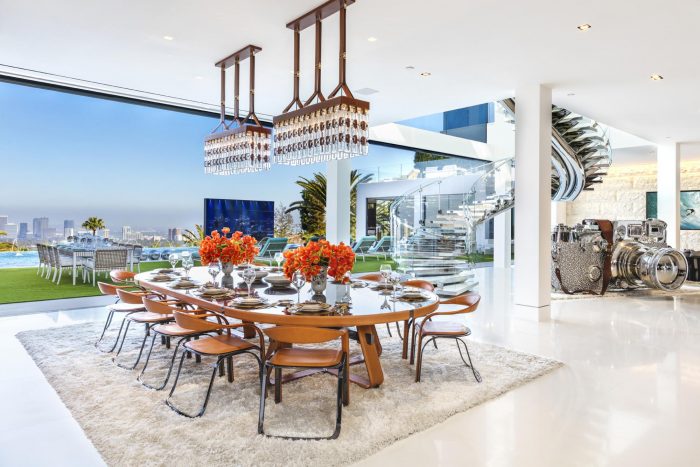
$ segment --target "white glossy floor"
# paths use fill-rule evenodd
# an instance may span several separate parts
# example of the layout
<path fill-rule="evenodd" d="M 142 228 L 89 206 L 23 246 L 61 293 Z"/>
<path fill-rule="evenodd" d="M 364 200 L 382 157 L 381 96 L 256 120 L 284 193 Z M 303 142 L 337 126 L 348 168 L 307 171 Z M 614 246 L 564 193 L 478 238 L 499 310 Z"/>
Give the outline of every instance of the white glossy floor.
<path fill-rule="evenodd" d="M 540 311 L 513 308 L 510 297 L 510 271 L 483 269 L 478 271 L 481 280 L 482 306 L 470 319 L 475 339 L 558 359 L 567 364 L 564 368 L 395 444 L 363 461 L 361 465 L 586 466 L 700 466 L 700 361 L 700 298 L 588 299 L 555 302 L 550 310 Z M 14 336 L 19 331 L 104 318 L 100 309 L 86 309 L 0 318 L 0 351 L 3 359 L 0 386 L 0 465 L 100 465 L 102 460 Z"/>

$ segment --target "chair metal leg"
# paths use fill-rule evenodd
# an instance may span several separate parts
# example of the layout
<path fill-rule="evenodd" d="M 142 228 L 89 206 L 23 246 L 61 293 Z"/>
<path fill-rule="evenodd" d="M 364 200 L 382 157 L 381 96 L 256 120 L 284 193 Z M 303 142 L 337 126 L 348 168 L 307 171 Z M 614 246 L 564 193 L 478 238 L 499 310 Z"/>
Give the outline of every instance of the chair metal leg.
<path fill-rule="evenodd" d="M 94 346 L 98 348 L 98 345 L 102 340 L 104 336 L 106 331 L 111 323 L 114 314 L 114 310 L 110 310 L 104 326 L 103 330 L 99 339 L 95 342 Z"/>
<path fill-rule="evenodd" d="M 133 365 L 130 367 L 116 362 L 116 359 L 119 354 L 119 351 L 112 360 L 117 364 L 118 367 L 126 369 L 131 370 L 135 369 L 139 362 L 143 353 L 143 350 L 145 346 L 146 341 L 149 336 L 147 332 L 144 336 L 137 358 Z M 125 331 L 124 338 L 127 336 Z M 122 346 L 124 341 L 122 339 Z M 120 350 L 121 352 L 121 345 Z"/>
<path fill-rule="evenodd" d="M 264 373 L 266 373 L 269 366 L 267 363 L 265 363 L 262 370 L 261 375 L 261 388 L 259 409 L 258 430 L 258 434 L 264 434 L 264 428 L 263 430 L 264 420 L 265 406 L 267 395 L 267 390 L 268 378 L 264 377 Z"/>
<path fill-rule="evenodd" d="M 389 323 L 386 323 L 387 333 L 388 331 L 389 337 L 393 337 L 391 331 Z"/>
<path fill-rule="evenodd" d="M 131 323 L 130 319 L 128 321 L 126 317 L 123 319 L 127 321 L 126 326 L 124 330 L 124 335 L 123 333 L 121 344 L 120 343 L 119 348 L 117 351 L 116 355 L 117 357 L 120 353 L 122 349 L 129 328 Z M 118 341 L 119 337 L 119 335 L 117 339 Z"/>
<path fill-rule="evenodd" d="M 425 348 L 429 343 L 435 339 L 433 336 L 424 343 L 422 343 L 422 333 L 419 337 L 418 346 L 418 352 L 416 366 L 416 373 L 415 382 L 420 382 L 422 368 L 422 364 L 423 352 Z"/>
<path fill-rule="evenodd" d="M 211 392 L 218 368 L 222 365 L 224 359 L 220 357 L 217 360 L 216 364 L 213 365 L 213 369 L 204 402 L 200 410 L 197 415 L 190 415 L 178 409 L 170 400 L 175 389 L 184 360 L 184 353 L 183 353 L 177 375 L 170 393 L 165 402 L 171 409 L 180 415 L 190 418 L 197 418 L 203 415 L 207 407 Z"/>
<path fill-rule="evenodd" d="M 459 350 L 460 356 L 467 367 L 471 369 L 475 378 L 477 382 L 482 383 L 482 378 L 479 372 L 474 368 L 466 342 L 459 338 L 456 338 L 458 350 Z M 460 343 L 464 345 L 469 363 L 464 359 L 463 355 L 461 350 Z"/>

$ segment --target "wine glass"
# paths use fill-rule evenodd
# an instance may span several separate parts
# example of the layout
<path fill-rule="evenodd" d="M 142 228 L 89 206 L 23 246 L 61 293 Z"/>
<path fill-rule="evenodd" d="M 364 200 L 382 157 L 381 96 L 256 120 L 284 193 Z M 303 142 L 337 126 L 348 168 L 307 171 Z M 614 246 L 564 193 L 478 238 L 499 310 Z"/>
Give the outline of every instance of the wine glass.
<path fill-rule="evenodd" d="M 215 288 L 217 284 L 216 279 L 216 278 L 220 272 L 221 268 L 221 264 L 219 260 L 215 262 L 213 261 L 209 263 L 208 268 L 208 272 L 211 276 Z"/>
<path fill-rule="evenodd" d="M 175 269 L 177 264 L 179 260 L 180 259 L 178 254 L 174 253 L 172 253 L 168 256 L 168 260 L 173 270 Z"/>
<path fill-rule="evenodd" d="M 278 270 L 281 266 L 281 264 L 284 259 L 284 256 L 282 252 L 276 252 L 274 256 L 274 259 L 277 263 Z"/>
<path fill-rule="evenodd" d="M 303 273 L 301 271 L 297 270 L 298 271 L 295 271 L 292 277 L 292 284 L 296 289 L 298 293 L 298 301 L 297 299 L 298 305 L 300 302 L 300 291 L 306 283 L 306 280 Z"/>
<path fill-rule="evenodd" d="M 255 280 L 256 276 L 256 272 L 254 268 L 252 267 L 248 267 L 242 272 L 241 276 L 244 280 L 247 285 L 248 291 L 248 297 L 252 296 L 251 293 L 251 289 L 252 285 Z"/>
<path fill-rule="evenodd" d="M 392 268 L 390 264 L 385 264 L 380 265 L 380 273 L 385 284 L 388 284 L 389 280 L 389 277 L 392 271 Z"/>
<path fill-rule="evenodd" d="M 183 256 L 181 260 L 183 269 L 185 270 L 185 278 L 189 280 L 189 272 L 192 267 L 193 267 L 194 263 L 192 258 L 191 255 L 189 256 Z"/>
<path fill-rule="evenodd" d="M 390 273 L 389 280 L 392 285 L 393 298 L 396 299 L 396 289 L 398 285 L 401 281 L 401 275 L 397 272 L 392 272 L 394 273 Z"/>

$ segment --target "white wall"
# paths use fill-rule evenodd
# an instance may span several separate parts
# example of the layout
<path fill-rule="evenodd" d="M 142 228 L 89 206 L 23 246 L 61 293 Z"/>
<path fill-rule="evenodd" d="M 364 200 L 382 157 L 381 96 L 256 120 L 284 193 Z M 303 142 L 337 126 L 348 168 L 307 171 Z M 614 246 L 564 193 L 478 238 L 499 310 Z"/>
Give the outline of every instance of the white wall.
<path fill-rule="evenodd" d="M 566 219 L 569 226 L 580 222 L 586 218 L 592 218 L 616 220 L 645 219 L 646 215 L 646 191 L 657 191 L 656 167 L 655 162 L 650 164 L 612 165 L 602 184 L 596 186 L 594 190 L 582 193 L 577 200 L 567 203 Z M 700 190 L 700 161 L 681 161 L 681 190 Z M 681 231 L 681 249 L 700 249 L 700 231 Z"/>

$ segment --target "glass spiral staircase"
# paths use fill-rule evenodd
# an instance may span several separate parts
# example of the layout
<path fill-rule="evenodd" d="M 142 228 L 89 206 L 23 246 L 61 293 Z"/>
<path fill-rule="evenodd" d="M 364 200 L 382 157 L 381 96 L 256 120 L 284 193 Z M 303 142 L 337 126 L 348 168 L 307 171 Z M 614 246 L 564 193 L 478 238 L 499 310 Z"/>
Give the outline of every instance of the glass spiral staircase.
<path fill-rule="evenodd" d="M 514 207 L 515 199 L 514 158 L 507 158 L 477 167 L 462 175 L 435 180 L 421 185 L 405 193 L 393 202 L 390 209 L 392 235 L 394 239 L 392 254 L 400 272 L 429 281 L 436 285 L 441 295 L 457 295 L 470 290 L 478 285 L 473 272 L 473 257 L 477 250 L 477 231 L 490 219 Z M 610 165 L 611 150 L 607 134 L 596 122 L 553 105 L 552 119 L 552 201 L 573 201 L 583 190 L 591 190 L 595 184 L 601 183 Z M 513 118 L 515 113 L 515 101 L 509 99 L 501 102 L 504 112 Z"/>

